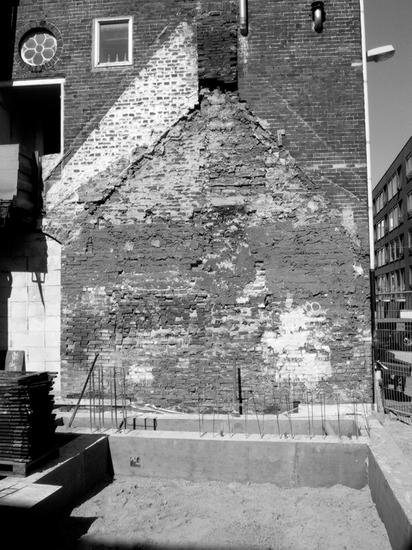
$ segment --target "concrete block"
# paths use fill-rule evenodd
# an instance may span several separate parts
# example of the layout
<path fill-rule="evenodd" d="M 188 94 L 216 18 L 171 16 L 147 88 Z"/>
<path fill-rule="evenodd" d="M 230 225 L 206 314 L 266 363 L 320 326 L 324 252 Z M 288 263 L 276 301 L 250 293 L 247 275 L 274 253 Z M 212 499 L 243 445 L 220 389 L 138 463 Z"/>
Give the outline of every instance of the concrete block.
<path fill-rule="evenodd" d="M 49 315 L 48 313 L 45 318 L 45 331 L 60 334 L 60 327 L 61 321 L 59 316 Z"/>
<path fill-rule="evenodd" d="M 45 336 L 44 331 L 34 330 L 28 332 L 26 339 L 25 347 L 28 348 L 44 348 L 45 346 Z"/>
<path fill-rule="evenodd" d="M 60 285 L 51 285 L 45 287 L 44 290 L 45 299 L 47 303 L 52 302 L 60 302 L 61 296 L 61 290 Z"/>
<path fill-rule="evenodd" d="M 15 302 L 11 301 L 9 304 L 9 309 L 10 317 L 13 318 L 26 318 L 28 313 L 28 306 L 27 302 Z"/>
<path fill-rule="evenodd" d="M 55 330 L 53 331 L 46 331 L 45 334 L 45 345 L 47 348 L 52 347 L 56 347 L 60 345 L 60 332 Z"/>
<path fill-rule="evenodd" d="M 371 439 L 368 456 L 369 462 L 368 474 L 370 491 L 380 517 L 385 525 L 393 550 L 409 550 L 412 546 L 412 481 L 410 469 L 410 465 L 395 442 L 375 418 L 370 421 L 371 427 Z"/>
<path fill-rule="evenodd" d="M 24 271 L 22 272 L 12 272 L 12 299 L 14 300 L 16 296 L 17 296 L 23 291 L 23 295 L 25 300 L 27 300 L 27 294 L 26 290 L 28 285 L 28 280 L 29 274 Z"/>
<path fill-rule="evenodd" d="M 45 276 L 45 286 L 56 286 L 60 285 L 61 281 L 61 273 L 60 269 L 51 269 L 53 270 L 49 270 Z"/>
<path fill-rule="evenodd" d="M 27 287 L 28 293 L 28 299 L 30 303 L 37 302 L 38 302 L 42 303 L 44 299 L 44 285 L 41 285 L 42 289 L 42 294 L 40 291 L 39 287 L 33 283 L 32 283 Z"/>
<path fill-rule="evenodd" d="M 54 302 L 48 301 L 45 305 L 46 316 L 60 316 L 61 308 L 60 300 Z"/>
<path fill-rule="evenodd" d="M 43 332 L 44 334 L 45 322 L 45 318 L 43 314 L 39 315 L 33 315 L 28 317 L 28 328 L 29 332 Z"/>
<path fill-rule="evenodd" d="M 19 333 L 14 331 L 11 335 L 9 331 L 9 347 L 13 349 L 26 349 L 26 346 L 27 332 Z"/>
<path fill-rule="evenodd" d="M 9 333 L 14 333 L 27 334 L 28 328 L 28 319 L 26 318 L 11 318 L 9 317 L 8 321 L 8 325 Z"/>
<path fill-rule="evenodd" d="M 35 301 L 37 302 L 29 302 L 28 305 L 28 313 L 29 317 L 35 317 L 44 318 L 45 314 L 45 305 L 41 302 Z"/>

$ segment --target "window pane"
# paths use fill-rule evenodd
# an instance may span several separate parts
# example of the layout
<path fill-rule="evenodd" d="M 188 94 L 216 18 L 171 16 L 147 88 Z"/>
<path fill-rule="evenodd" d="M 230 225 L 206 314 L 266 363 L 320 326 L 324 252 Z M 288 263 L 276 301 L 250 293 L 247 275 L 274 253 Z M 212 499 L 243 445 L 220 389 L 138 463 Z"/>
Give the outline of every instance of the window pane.
<path fill-rule="evenodd" d="M 102 22 L 99 23 L 100 40 L 99 57 L 99 63 L 129 62 L 128 47 L 128 33 L 129 23 L 128 21 L 116 22 Z"/>

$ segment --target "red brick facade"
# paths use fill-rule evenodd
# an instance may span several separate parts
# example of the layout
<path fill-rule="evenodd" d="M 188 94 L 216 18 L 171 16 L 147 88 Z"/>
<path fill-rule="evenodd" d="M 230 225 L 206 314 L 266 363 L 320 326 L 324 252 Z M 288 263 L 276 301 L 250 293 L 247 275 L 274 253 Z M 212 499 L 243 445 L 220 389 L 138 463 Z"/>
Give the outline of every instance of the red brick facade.
<path fill-rule="evenodd" d="M 116 350 L 129 368 L 129 383 L 138 399 L 168 406 L 195 407 L 198 393 L 219 384 L 232 397 L 236 370 L 240 367 L 245 384 L 254 387 L 294 386 L 297 395 L 307 389 L 340 390 L 344 400 L 357 388 L 368 399 L 371 387 L 365 150 L 359 2 L 329 0 L 323 34 L 312 31 L 310 3 L 302 1 L 249 0 L 249 36 L 241 37 L 236 28 L 237 2 L 147 1 L 21 2 L 18 9 L 17 32 L 31 21 L 55 24 L 62 36 L 60 59 L 49 69 L 34 74 L 15 61 L 13 79 L 65 77 L 65 157 L 49 180 L 45 228 L 62 242 L 62 389 L 65 394 L 77 394 L 96 350 L 109 365 Z M 92 18 L 133 15 L 133 65 L 124 68 L 92 69 Z M 198 85 L 221 85 L 222 92 L 204 91 L 198 100 Z M 284 128 L 283 147 L 275 138 Z"/>

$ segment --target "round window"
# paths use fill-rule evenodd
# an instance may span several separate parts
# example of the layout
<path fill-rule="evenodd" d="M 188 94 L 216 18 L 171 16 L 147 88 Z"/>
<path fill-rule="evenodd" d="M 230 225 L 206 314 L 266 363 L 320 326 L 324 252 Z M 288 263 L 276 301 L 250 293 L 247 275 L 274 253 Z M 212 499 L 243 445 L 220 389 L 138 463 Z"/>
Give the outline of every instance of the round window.
<path fill-rule="evenodd" d="M 41 29 L 38 29 L 31 31 L 24 36 L 21 42 L 20 54 L 23 61 L 27 64 L 33 67 L 40 67 L 52 60 L 56 53 L 57 49 L 57 40 L 53 34 L 49 31 Z"/>

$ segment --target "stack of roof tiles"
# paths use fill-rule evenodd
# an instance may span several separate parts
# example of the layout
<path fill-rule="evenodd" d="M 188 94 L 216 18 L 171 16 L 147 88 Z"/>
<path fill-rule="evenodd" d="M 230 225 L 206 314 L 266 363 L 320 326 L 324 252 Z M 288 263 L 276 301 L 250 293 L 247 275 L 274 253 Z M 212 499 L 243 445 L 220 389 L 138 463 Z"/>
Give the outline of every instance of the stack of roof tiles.
<path fill-rule="evenodd" d="M 0 371 L 0 461 L 17 462 L 30 462 L 47 454 L 55 449 L 55 417 L 53 413 L 54 401 L 51 391 L 53 382 L 52 376 L 45 372 L 39 373 L 29 373 Z"/>

